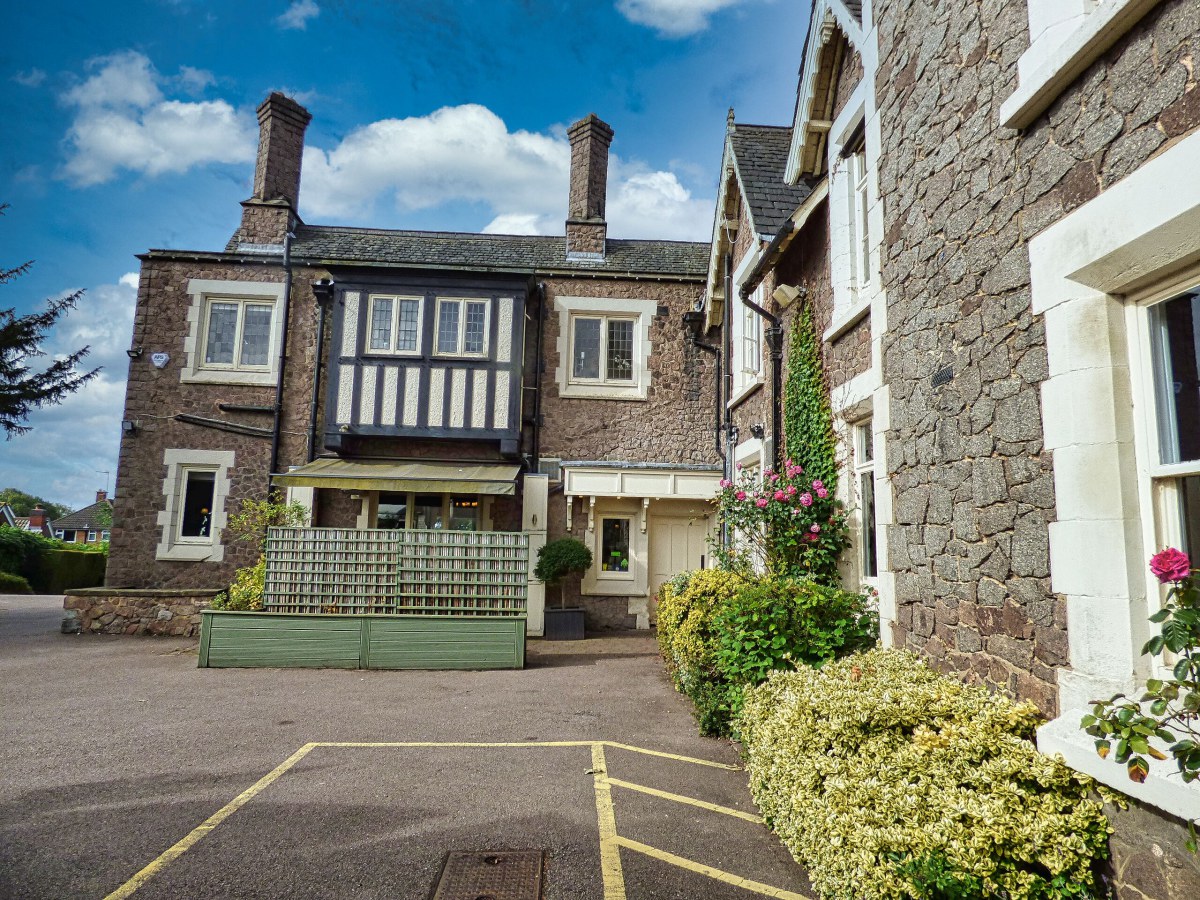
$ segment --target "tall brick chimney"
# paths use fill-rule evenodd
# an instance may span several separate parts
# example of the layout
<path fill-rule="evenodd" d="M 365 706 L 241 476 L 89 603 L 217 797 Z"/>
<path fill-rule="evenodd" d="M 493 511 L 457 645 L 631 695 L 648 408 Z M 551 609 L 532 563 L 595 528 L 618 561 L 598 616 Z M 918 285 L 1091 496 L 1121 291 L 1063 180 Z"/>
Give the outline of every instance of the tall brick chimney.
<path fill-rule="evenodd" d="M 107 489 L 101 489 L 96 491 L 96 498 L 95 502 L 99 503 L 105 501 L 107 498 Z"/>
<path fill-rule="evenodd" d="M 46 524 L 46 512 L 39 503 L 30 512 L 28 518 L 30 527 L 37 530 L 43 529 Z"/>
<path fill-rule="evenodd" d="M 604 259 L 607 226 L 605 212 L 609 148 L 614 134 L 613 129 L 594 114 L 590 115 L 572 125 L 567 131 L 571 146 L 570 188 L 566 234 L 566 254 L 569 259 Z"/>
<path fill-rule="evenodd" d="M 292 222 L 298 203 L 304 135 L 312 115 L 297 102 L 278 92 L 272 92 L 257 109 L 260 131 L 252 198 L 242 202 L 243 210 L 241 225 L 231 239 L 227 250 L 237 250 L 239 244 L 262 245 L 281 245 Z"/>

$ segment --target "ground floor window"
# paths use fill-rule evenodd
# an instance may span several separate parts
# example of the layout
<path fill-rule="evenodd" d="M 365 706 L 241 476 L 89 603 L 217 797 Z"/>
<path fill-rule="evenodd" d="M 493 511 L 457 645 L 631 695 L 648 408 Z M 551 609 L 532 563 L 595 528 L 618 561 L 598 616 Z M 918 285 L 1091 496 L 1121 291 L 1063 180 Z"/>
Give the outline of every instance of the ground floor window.
<path fill-rule="evenodd" d="M 626 574 L 630 572 L 630 549 L 631 517 L 605 517 L 601 519 L 601 551 L 600 568 L 603 573 Z"/>
<path fill-rule="evenodd" d="M 854 470 L 858 499 L 859 513 L 858 517 L 859 531 L 857 543 L 859 548 L 858 556 L 859 576 L 864 579 L 874 579 L 878 574 L 874 477 L 874 447 L 871 419 L 854 425 L 855 445 Z"/>
<path fill-rule="evenodd" d="M 381 492 L 378 496 L 378 507 L 374 527 L 384 529 L 405 529 L 473 531 L 481 530 L 483 525 L 483 500 L 477 495 L 458 496 L 454 495 L 407 492 Z"/>
<path fill-rule="evenodd" d="M 214 469 L 195 469 L 189 468 L 184 470 L 184 492 L 182 512 L 179 523 L 178 537 L 183 540 L 198 539 L 207 540 L 211 535 L 211 516 L 214 505 L 216 473 Z"/>
<path fill-rule="evenodd" d="M 165 508 L 158 514 L 158 523 L 163 531 L 156 553 L 158 559 L 167 559 L 216 562 L 224 558 L 221 536 L 226 517 L 224 508 L 230 491 L 229 470 L 234 466 L 235 454 L 231 451 L 168 449 L 163 453 L 168 475 L 163 483 Z"/>

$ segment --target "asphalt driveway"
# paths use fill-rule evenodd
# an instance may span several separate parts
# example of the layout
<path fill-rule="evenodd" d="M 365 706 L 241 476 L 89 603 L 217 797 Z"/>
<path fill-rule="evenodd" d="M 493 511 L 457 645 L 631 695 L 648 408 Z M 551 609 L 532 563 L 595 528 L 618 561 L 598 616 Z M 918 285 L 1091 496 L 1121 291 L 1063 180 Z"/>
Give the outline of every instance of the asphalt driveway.
<path fill-rule="evenodd" d="M 684 898 L 811 897 L 804 875 L 756 816 L 734 747 L 698 736 L 686 702 L 671 689 L 648 634 L 620 634 L 578 642 L 530 642 L 527 670 L 484 673 L 197 669 L 195 640 L 60 635 L 61 598 L 0 596 L 0 898 L 187 897 L 425 898 L 432 897 L 450 853 L 473 853 L 496 864 L 500 850 L 543 852 L 542 887 L 545 898 Z"/>

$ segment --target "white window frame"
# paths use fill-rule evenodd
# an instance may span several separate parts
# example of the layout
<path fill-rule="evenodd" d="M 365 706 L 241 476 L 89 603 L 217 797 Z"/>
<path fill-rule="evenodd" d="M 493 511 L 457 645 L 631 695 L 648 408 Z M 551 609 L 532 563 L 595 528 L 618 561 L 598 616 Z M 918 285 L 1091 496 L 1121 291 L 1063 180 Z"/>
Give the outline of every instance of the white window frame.
<path fill-rule="evenodd" d="M 650 329 L 657 307 L 656 301 L 636 299 L 596 297 L 554 297 L 554 308 L 558 315 L 558 333 L 556 345 L 558 360 L 555 375 L 560 397 L 614 400 L 646 400 L 652 377 L 649 364 L 651 352 Z M 609 381 L 573 378 L 573 319 L 578 317 L 634 319 L 633 379 L 629 381 Z M 607 344 L 607 329 L 605 325 L 602 330 L 602 348 Z M 678 338 L 683 339 L 682 330 Z"/>
<path fill-rule="evenodd" d="M 164 451 L 164 464 L 167 468 L 167 474 L 163 482 L 164 508 L 158 513 L 157 524 L 161 530 L 160 540 L 156 550 L 156 558 L 162 560 L 220 562 L 225 557 L 221 536 L 227 522 L 225 507 L 231 485 L 229 475 L 235 464 L 235 451 L 168 449 Z M 207 537 L 184 537 L 180 534 L 184 499 L 188 473 L 193 471 L 209 471 L 214 473 L 214 493 L 209 532 Z"/>
<path fill-rule="evenodd" d="M 89 530 L 87 534 L 87 543 L 93 543 L 97 541 L 98 533 L 94 530 Z"/>
<path fill-rule="evenodd" d="M 832 283 L 833 307 L 830 324 L 822 336 L 824 341 L 835 341 L 871 311 L 872 303 L 881 293 L 877 269 L 876 245 L 881 231 L 881 212 L 877 203 L 876 174 L 877 154 L 873 152 L 872 129 L 865 127 L 868 101 L 867 86 L 873 82 L 866 76 L 855 90 L 831 129 L 828 147 L 830 251 L 830 271 Z M 862 146 L 853 153 L 844 152 L 851 141 L 861 141 Z"/>
<path fill-rule="evenodd" d="M 865 512 L 864 499 L 861 485 L 864 476 L 870 477 L 874 489 L 875 469 L 875 440 L 872 417 L 849 423 L 853 437 L 853 452 L 851 469 L 857 509 L 854 518 L 857 550 L 855 568 L 859 584 L 875 587 L 880 573 L 878 542 L 877 538 L 878 512 L 876 508 L 876 527 L 869 530 Z M 866 560 L 868 540 L 875 545 L 875 574 L 868 574 Z M 867 446 L 871 448 L 871 459 L 865 459 Z"/>
<path fill-rule="evenodd" d="M 762 344 L 763 326 L 761 318 L 741 300 L 741 287 L 761 256 L 761 252 L 752 252 L 746 254 L 739 263 L 733 275 L 733 282 L 735 286 L 735 304 L 731 318 L 731 358 L 732 390 L 727 406 L 731 409 L 737 406 L 764 384 L 762 357 Z M 758 329 L 758 349 L 757 370 L 747 357 L 747 352 L 753 341 L 747 339 L 746 330 L 753 316 L 754 326 Z M 750 297 L 758 306 L 763 306 L 765 299 L 765 284 L 759 283 Z"/>
<path fill-rule="evenodd" d="M 103 543 L 110 540 L 110 530 L 102 530 L 100 535 L 100 539 Z"/>
<path fill-rule="evenodd" d="M 55 538 L 59 540 L 63 540 L 64 536 L 64 530 L 60 529 L 56 529 L 54 533 Z"/>
<path fill-rule="evenodd" d="M 846 158 L 848 172 L 847 185 L 849 196 L 848 206 L 850 230 L 849 246 L 854 288 L 860 294 L 866 290 L 871 281 L 870 248 L 870 233 L 868 219 L 868 172 L 866 164 L 865 144 Z"/>
<path fill-rule="evenodd" d="M 434 356 L 446 358 L 450 357 L 459 358 L 484 359 L 488 358 L 490 350 L 491 300 L 486 298 L 472 297 L 438 297 L 436 301 L 436 313 L 432 339 L 433 343 L 432 352 Z M 480 304 L 484 306 L 483 349 L 477 352 L 466 352 L 464 348 L 468 304 Z M 440 350 L 440 335 L 443 306 L 448 303 L 460 303 L 455 351 Z"/>
<path fill-rule="evenodd" d="M 606 385 L 622 388 L 635 384 L 637 379 L 636 365 L 637 337 L 637 317 L 624 314 L 610 314 L 590 312 L 580 312 L 569 316 L 569 343 L 570 349 L 567 378 L 569 384 L 596 385 Z M 628 379 L 611 378 L 608 373 L 608 326 L 610 321 L 624 321 L 632 324 L 634 361 Z M 585 319 L 600 321 L 599 376 L 594 379 L 574 374 L 576 331 L 576 323 Z"/>
<path fill-rule="evenodd" d="M 621 512 L 606 512 L 596 515 L 597 524 L 596 533 L 596 555 L 597 559 L 595 576 L 598 581 L 635 583 L 637 576 L 638 563 L 636 552 L 635 530 L 638 515 Z M 629 564 L 626 572 L 608 571 L 603 570 L 603 545 L 604 523 L 610 520 L 621 520 L 627 522 L 628 532 L 628 550 Z"/>
<path fill-rule="evenodd" d="M 180 375 L 181 382 L 272 386 L 276 385 L 283 325 L 281 311 L 284 285 L 277 283 L 191 279 L 188 283 L 188 292 L 192 299 L 187 315 L 188 334 L 184 341 L 184 352 Z M 260 304 L 273 306 L 266 366 L 247 366 L 205 363 L 205 349 L 210 305 L 215 302 L 237 302 L 243 305 L 239 311 L 239 329 L 235 352 L 240 355 L 240 332 L 245 304 Z M 144 348 L 150 352 L 164 351 L 169 353 L 171 348 L 151 345 Z"/>
<path fill-rule="evenodd" d="M 368 303 L 367 319 L 365 328 L 364 355 L 382 355 L 408 357 L 421 356 L 424 318 L 424 297 L 419 295 L 370 293 Z M 411 350 L 397 348 L 401 306 L 404 301 L 413 301 L 417 303 L 417 317 L 416 346 Z M 392 300 L 389 346 L 385 348 L 371 347 L 375 305 L 378 300 Z"/>
<path fill-rule="evenodd" d="M 205 300 L 203 322 L 201 331 L 200 366 L 205 370 L 244 372 L 258 373 L 268 371 L 270 367 L 271 349 L 270 333 L 273 327 L 276 311 L 273 304 L 257 298 L 241 298 L 208 296 Z M 234 357 L 232 362 L 216 362 L 207 360 L 209 327 L 213 306 L 218 305 L 235 305 L 237 309 L 233 346 Z M 250 364 L 242 360 L 245 320 L 249 307 L 265 307 L 270 309 L 271 325 L 268 329 L 268 345 L 266 355 L 267 361 L 262 364 Z"/>

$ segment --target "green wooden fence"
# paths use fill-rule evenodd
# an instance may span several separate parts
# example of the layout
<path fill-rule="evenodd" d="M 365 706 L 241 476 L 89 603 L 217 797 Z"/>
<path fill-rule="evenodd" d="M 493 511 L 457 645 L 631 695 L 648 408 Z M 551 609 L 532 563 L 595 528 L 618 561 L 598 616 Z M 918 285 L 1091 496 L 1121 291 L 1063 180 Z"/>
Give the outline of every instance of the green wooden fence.
<path fill-rule="evenodd" d="M 517 532 L 466 532 L 439 530 L 366 530 L 319 528 L 273 528 L 268 532 L 264 610 L 283 613 L 418 614 L 470 616 L 524 616 L 527 602 L 529 547 L 527 535 Z"/>
<path fill-rule="evenodd" d="M 311 667 L 381 669 L 518 669 L 524 667 L 525 616 L 497 617 L 419 614 L 409 615 L 294 614 L 206 610 L 202 612 L 199 667 Z"/>

